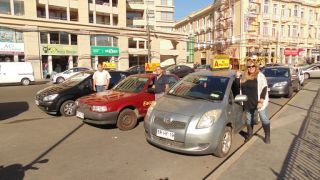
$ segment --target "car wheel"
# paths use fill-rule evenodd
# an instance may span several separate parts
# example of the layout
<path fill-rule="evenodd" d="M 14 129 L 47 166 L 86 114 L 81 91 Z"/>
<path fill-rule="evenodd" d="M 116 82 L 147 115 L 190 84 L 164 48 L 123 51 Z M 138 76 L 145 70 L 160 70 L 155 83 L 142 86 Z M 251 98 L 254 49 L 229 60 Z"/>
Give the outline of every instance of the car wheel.
<path fill-rule="evenodd" d="M 293 93 L 293 88 L 291 87 L 289 87 L 289 91 L 287 95 L 284 96 L 287 98 L 291 98 Z"/>
<path fill-rule="evenodd" d="M 63 102 L 60 108 L 60 111 L 61 115 L 68 117 L 69 116 L 74 116 L 75 114 L 75 102 L 72 100 L 68 100 L 64 102 Z"/>
<path fill-rule="evenodd" d="M 305 79 L 309 79 L 310 78 L 310 74 L 309 73 L 305 73 L 304 75 Z"/>
<path fill-rule="evenodd" d="M 221 158 L 226 156 L 229 152 L 231 148 L 232 144 L 232 132 L 230 127 L 226 126 L 223 132 L 223 134 L 219 142 L 216 152 L 214 153 L 217 157 L 221 157 Z"/>
<path fill-rule="evenodd" d="M 30 80 L 27 78 L 25 78 L 21 80 L 21 84 L 25 86 L 29 85 L 30 84 Z"/>
<path fill-rule="evenodd" d="M 56 81 L 56 83 L 60 84 L 61 83 L 65 81 L 66 80 L 62 77 L 58 77 Z"/>
<path fill-rule="evenodd" d="M 117 120 L 117 126 L 120 130 L 125 131 L 133 129 L 136 126 L 137 122 L 137 116 L 135 112 L 133 110 L 129 109 L 125 109 L 120 112 L 120 113 Z"/>

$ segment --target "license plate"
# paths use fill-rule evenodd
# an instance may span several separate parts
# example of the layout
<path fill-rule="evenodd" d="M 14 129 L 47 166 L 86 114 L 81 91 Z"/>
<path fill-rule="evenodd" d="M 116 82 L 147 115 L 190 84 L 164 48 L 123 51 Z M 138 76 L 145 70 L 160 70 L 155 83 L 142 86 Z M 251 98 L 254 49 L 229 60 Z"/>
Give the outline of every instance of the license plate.
<path fill-rule="evenodd" d="M 76 116 L 82 119 L 84 119 L 84 113 L 83 113 L 79 111 L 77 111 L 76 114 Z"/>
<path fill-rule="evenodd" d="M 167 139 L 174 140 L 174 135 L 175 133 L 174 132 L 170 132 L 165 130 L 157 129 L 157 134 L 155 134 L 159 137 L 166 138 Z"/>
<path fill-rule="evenodd" d="M 35 100 L 35 104 L 38 105 L 39 105 L 39 101 L 37 100 Z"/>
<path fill-rule="evenodd" d="M 272 89 L 268 88 L 267 87 L 267 91 L 270 91 Z"/>

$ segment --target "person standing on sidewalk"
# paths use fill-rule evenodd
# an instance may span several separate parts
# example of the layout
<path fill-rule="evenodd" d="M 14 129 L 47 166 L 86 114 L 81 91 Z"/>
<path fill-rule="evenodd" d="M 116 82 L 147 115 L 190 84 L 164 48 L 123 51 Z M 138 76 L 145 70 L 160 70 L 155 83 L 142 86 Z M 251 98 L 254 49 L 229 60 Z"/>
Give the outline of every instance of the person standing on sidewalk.
<path fill-rule="evenodd" d="M 156 72 L 155 72 L 157 76 L 156 76 L 154 80 L 155 96 L 155 100 L 156 100 L 163 96 L 165 92 L 169 89 L 169 85 L 167 77 L 163 72 L 163 71 L 159 65 L 157 68 L 156 66 Z"/>
<path fill-rule="evenodd" d="M 259 67 L 257 63 L 250 59 L 247 62 L 247 67 L 242 78 L 241 77 L 241 72 L 237 72 L 237 82 L 241 88 L 242 94 L 247 95 L 248 99 L 244 103 L 244 108 L 246 115 L 247 119 L 246 123 L 247 127 L 247 136 L 245 142 L 249 141 L 252 138 L 253 134 L 254 117 L 255 111 L 258 111 L 262 124 L 265 134 L 265 138 L 264 140 L 266 144 L 270 144 L 270 122 L 267 113 L 267 108 L 269 99 L 267 89 L 268 87 L 266 78 L 263 73 L 259 72 Z"/>
<path fill-rule="evenodd" d="M 98 64 L 97 68 L 99 69 L 93 74 L 93 90 L 98 92 L 102 92 L 108 89 L 109 84 L 111 76 L 110 75 L 108 71 L 104 70 L 102 64 Z"/>

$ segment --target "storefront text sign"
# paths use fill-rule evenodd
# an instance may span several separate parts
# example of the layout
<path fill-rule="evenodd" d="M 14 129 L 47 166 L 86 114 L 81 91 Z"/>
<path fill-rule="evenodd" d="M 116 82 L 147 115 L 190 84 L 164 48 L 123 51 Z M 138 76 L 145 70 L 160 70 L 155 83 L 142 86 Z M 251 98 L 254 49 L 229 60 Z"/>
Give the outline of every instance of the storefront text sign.
<path fill-rule="evenodd" d="M 300 48 L 298 49 L 293 49 L 288 48 L 284 49 L 284 55 L 287 56 L 301 56 L 302 54 L 305 50 Z"/>
<path fill-rule="evenodd" d="M 44 55 L 78 55 L 78 50 L 77 45 L 64 45 L 52 44 L 48 44 L 46 45 L 41 45 L 41 54 Z"/>
<path fill-rule="evenodd" d="M 91 46 L 91 55 L 94 56 L 119 56 L 120 52 L 119 54 L 119 48 L 117 47 L 100 46 L 99 46 Z"/>
<path fill-rule="evenodd" d="M 311 54 L 315 56 L 319 56 L 320 54 L 320 49 L 312 49 L 311 52 Z"/>
<path fill-rule="evenodd" d="M 24 43 L 14 43 L 0 42 L 0 53 L 3 54 L 24 54 Z"/>
<path fill-rule="evenodd" d="M 217 55 L 215 55 L 212 62 L 212 67 L 213 69 L 228 68 L 230 67 L 230 60 L 229 55 L 219 54 Z"/>

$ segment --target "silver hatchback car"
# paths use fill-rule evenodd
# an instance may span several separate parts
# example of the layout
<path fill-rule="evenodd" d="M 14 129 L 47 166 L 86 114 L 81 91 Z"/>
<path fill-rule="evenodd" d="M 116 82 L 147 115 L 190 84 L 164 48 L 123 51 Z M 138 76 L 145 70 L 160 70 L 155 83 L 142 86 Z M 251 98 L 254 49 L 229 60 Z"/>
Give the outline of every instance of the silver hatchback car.
<path fill-rule="evenodd" d="M 145 117 L 144 124 L 146 138 L 149 143 L 164 149 L 181 153 L 198 155 L 213 154 L 219 157 L 223 157 L 227 155 L 231 148 L 233 134 L 239 132 L 245 124 L 241 102 L 246 101 L 247 97 L 244 95 L 239 95 L 240 89 L 235 81 L 235 71 L 224 70 L 222 71 L 202 71 L 193 73 L 184 78 L 170 89 L 168 93 L 151 105 Z"/>

